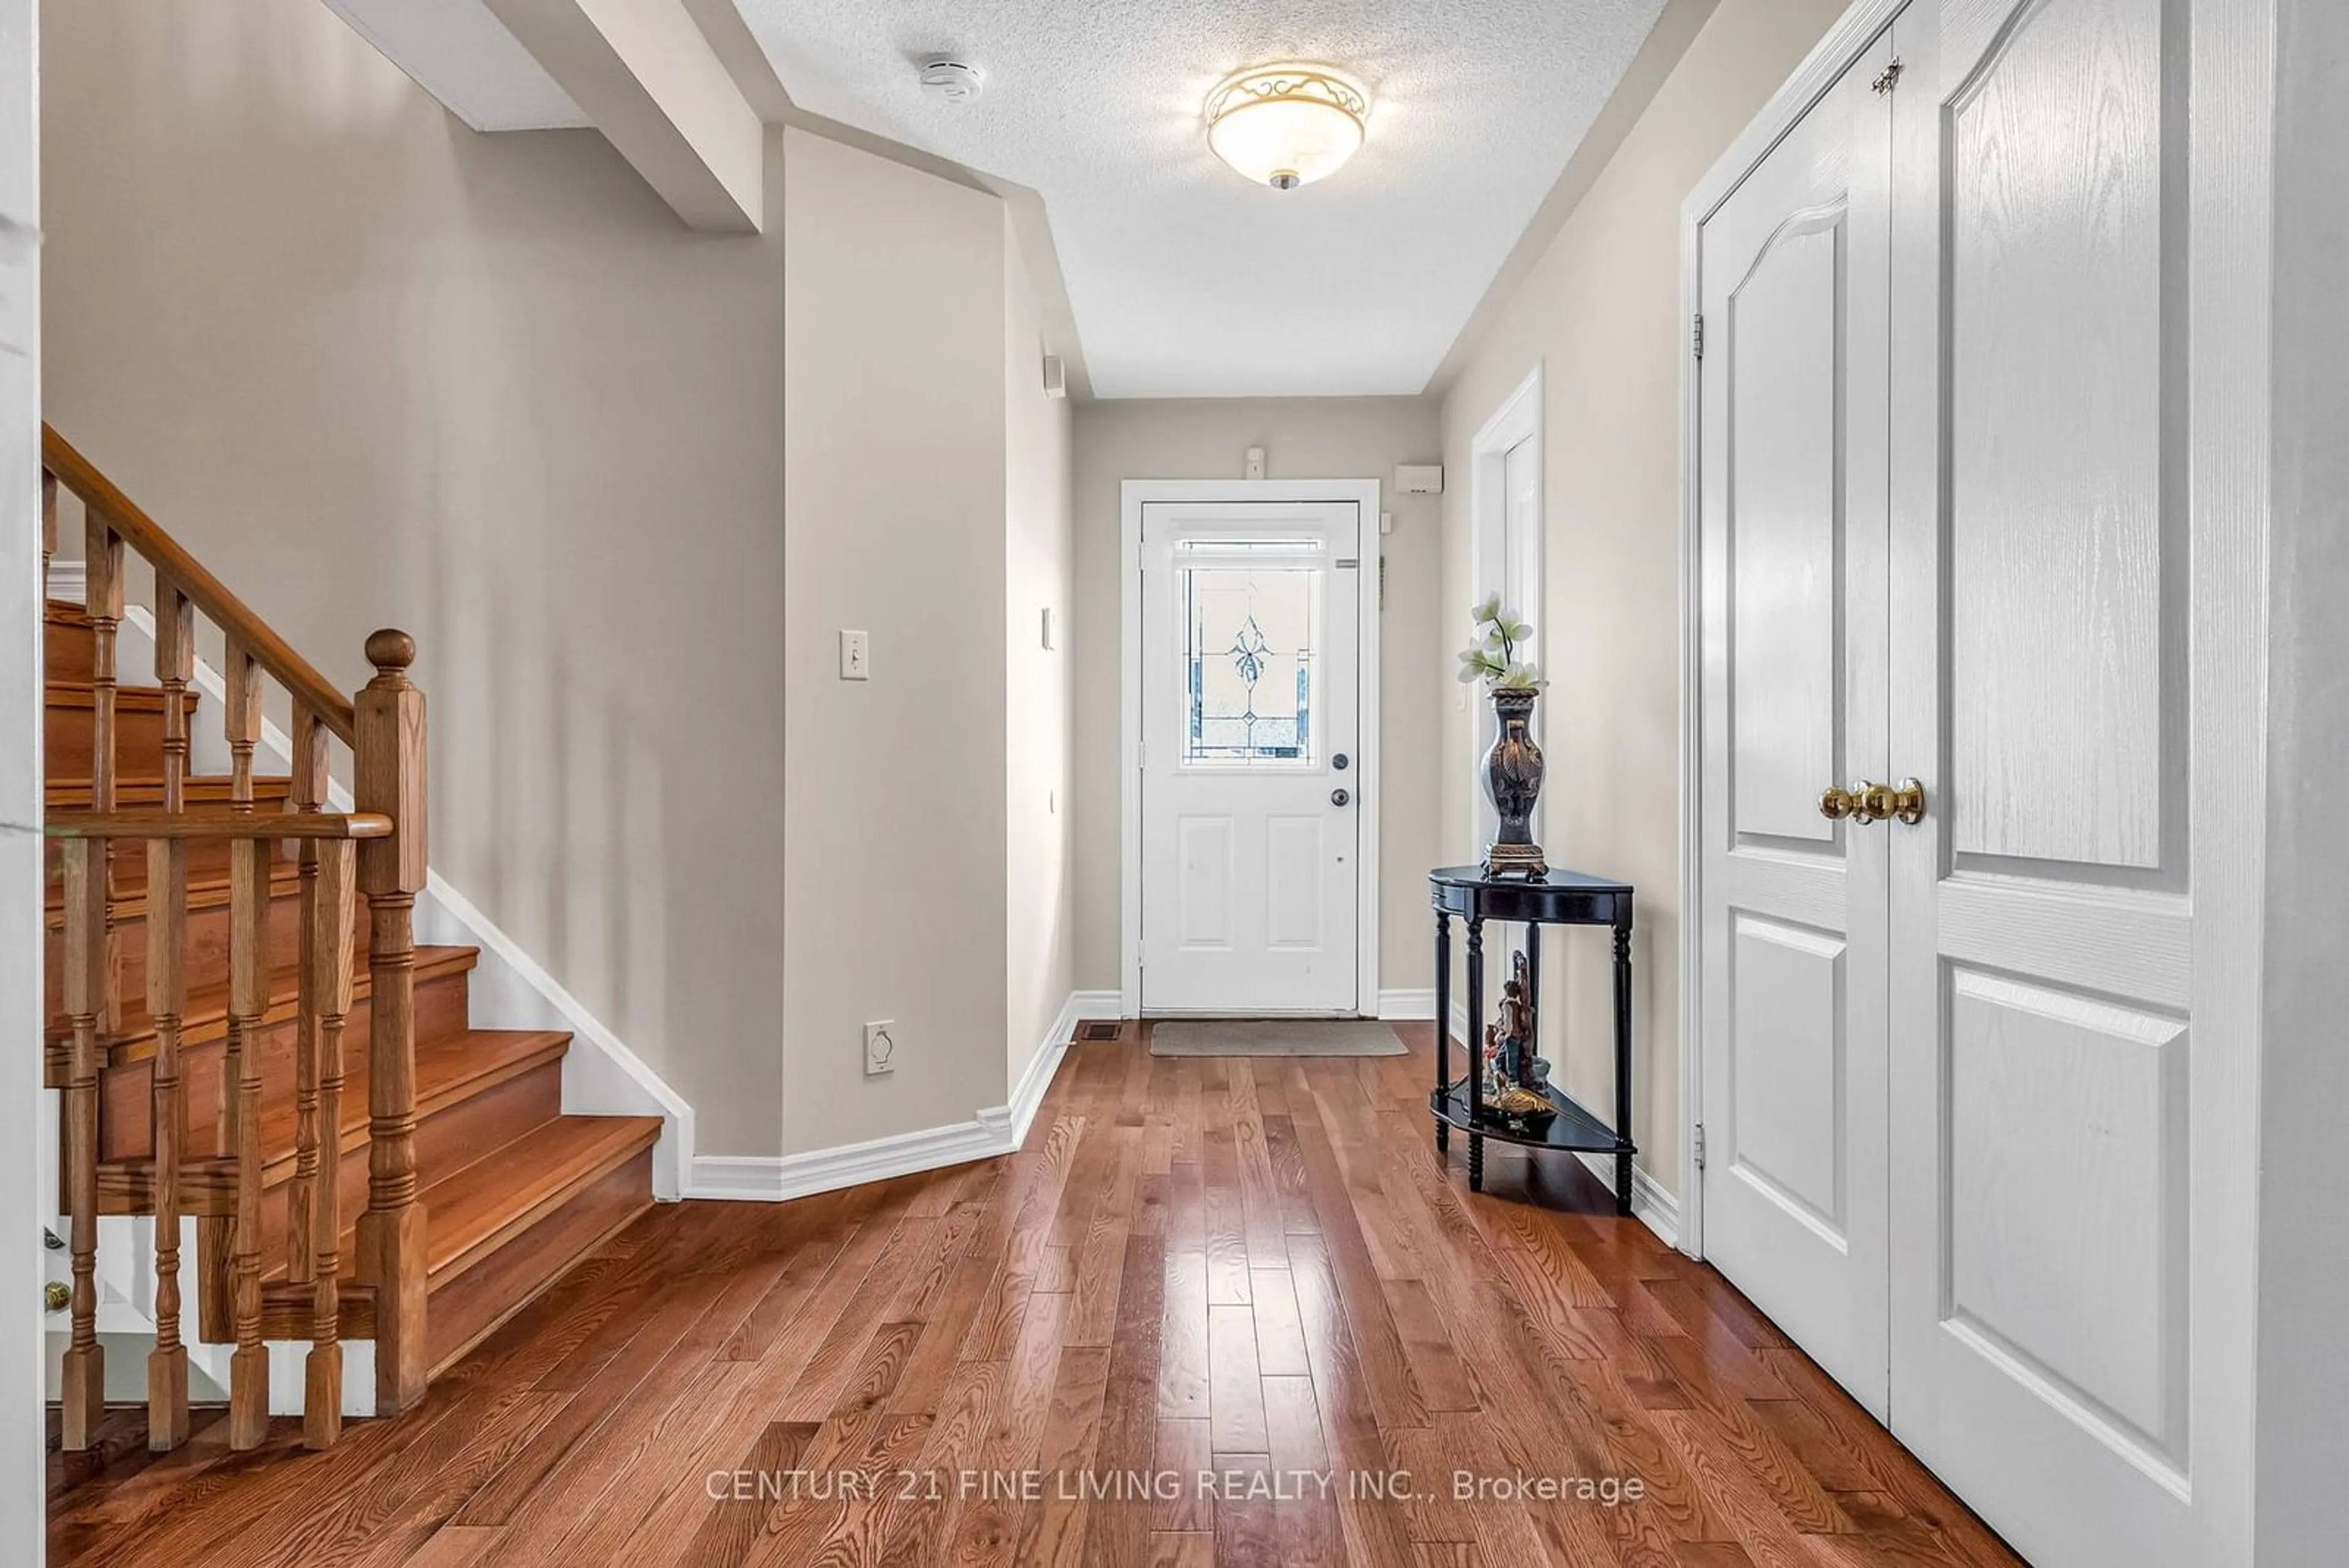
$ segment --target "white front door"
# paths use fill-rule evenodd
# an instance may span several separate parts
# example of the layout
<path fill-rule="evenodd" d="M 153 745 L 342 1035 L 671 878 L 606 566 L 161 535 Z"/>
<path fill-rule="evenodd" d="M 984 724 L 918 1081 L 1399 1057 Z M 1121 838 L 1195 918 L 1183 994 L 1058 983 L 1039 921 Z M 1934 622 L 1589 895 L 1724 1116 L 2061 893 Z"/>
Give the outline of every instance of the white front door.
<path fill-rule="evenodd" d="M 1889 106 L 1869 86 L 1890 58 L 1881 42 L 1840 80 L 1702 226 L 1699 264 L 1707 341 L 1699 370 L 1702 591 L 1702 1100 L 1705 1254 L 1862 1403 L 1881 1417 L 1887 1402 L 1887 828 L 1820 815 L 1822 788 L 1881 774 L 1886 754 L 1886 532 Z"/>
<path fill-rule="evenodd" d="M 1358 989 L 1358 805 L 1364 787 L 1357 746 L 1361 517 L 1357 502 L 1149 503 L 1142 506 L 1141 812 L 1141 1004 L 1148 1013 L 1347 1013 L 1367 1010 Z"/>
<path fill-rule="evenodd" d="M 2156 0 L 1917 0 L 1896 25 L 1899 206 L 1896 253 L 1893 767 L 1924 780 L 1931 809 L 1917 826 L 1895 826 L 1892 867 L 1893 1430 L 2027 1558 L 2048 1568 L 2183 1568 L 2228 1561 L 2248 1496 L 2251 1356 L 2246 1303 L 2256 1169 L 2245 1012 L 2217 1002 L 2243 950 L 2241 929 L 2203 912 L 2241 877 L 2242 820 L 2261 809 L 2219 782 L 2236 751 L 2202 739 L 2261 705 L 2260 682 L 2240 657 L 2255 553 L 2230 541 L 2230 480 L 2210 444 L 2243 417 L 2213 373 L 2231 328 L 2193 308 L 2203 246 L 2226 243 L 2231 151 L 2188 109 L 2211 6 Z"/>

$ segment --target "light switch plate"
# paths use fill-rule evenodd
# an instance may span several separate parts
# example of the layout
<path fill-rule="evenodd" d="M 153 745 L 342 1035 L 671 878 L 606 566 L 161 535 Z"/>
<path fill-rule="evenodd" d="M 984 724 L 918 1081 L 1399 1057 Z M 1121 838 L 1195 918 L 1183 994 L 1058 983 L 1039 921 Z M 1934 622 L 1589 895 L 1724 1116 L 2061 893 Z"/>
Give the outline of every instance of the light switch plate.
<path fill-rule="evenodd" d="M 842 629 L 839 634 L 840 679 L 846 680 L 864 680 L 869 679 L 869 639 L 865 630 Z"/>

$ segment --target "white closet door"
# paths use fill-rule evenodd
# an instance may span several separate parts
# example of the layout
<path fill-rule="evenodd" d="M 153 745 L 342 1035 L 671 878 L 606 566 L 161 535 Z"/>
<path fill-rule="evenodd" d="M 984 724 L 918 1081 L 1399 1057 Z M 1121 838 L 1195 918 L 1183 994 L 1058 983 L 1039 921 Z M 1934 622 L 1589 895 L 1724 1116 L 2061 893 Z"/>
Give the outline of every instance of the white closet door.
<path fill-rule="evenodd" d="M 2189 261 L 2208 210 L 2189 194 L 2204 174 L 2189 111 L 2192 37 L 2211 0 L 1916 0 L 1898 25 L 1893 560 L 1892 766 L 1926 783 L 1927 819 L 1892 831 L 1892 1429 L 1979 1512 L 2041 1568 L 2195 1568 L 2235 1560 L 2250 1433 L 2223 1414 L 2245 1401 L 2252 1370 L 2237 1277 L 2247 1272 L 2252 1167 L 2240 1016 L 2204 1016 L 2228 938 L 2197 909 L 2259 805 L 2209 787 L 2234 759 L 2197 742 L 2214 720 L 2257 709 L 2261 692 L 2224 650 L 2253 569 L 2193 503 L 2204 448 L 2188 369 L 2206 349 L 2193 336 Z"/>
<path fill-rule="evenodd" d="M 1699 267 L 1707 337 L 1699 383 L 1702 587 L 1703 1232 L 1707 1257 L 1872 1412 L 1886 1410 L 1888 1310 L 1886 1039 L 1888 826 L 1823 817 L 1821 790 L 1865 775 L 1880 780 L 1886 755 L 1887 637 L 1886 531 L 1889 107 L 1869 86 L 1891 58 L 1881 45 L 1845 76 L 1702 227 Z"/>

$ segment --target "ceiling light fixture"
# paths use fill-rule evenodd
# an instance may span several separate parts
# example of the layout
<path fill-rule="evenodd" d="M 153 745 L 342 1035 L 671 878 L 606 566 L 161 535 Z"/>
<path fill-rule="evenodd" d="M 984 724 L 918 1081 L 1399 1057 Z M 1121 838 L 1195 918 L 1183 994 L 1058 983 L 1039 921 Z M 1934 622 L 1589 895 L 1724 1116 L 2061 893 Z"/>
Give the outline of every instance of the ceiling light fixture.
<path fill-rule="evenodd" d="M 1325 67 L 1290 64 L 1249 68 L 1226 79 L 1209 95 L 1205 107 L 1209 149 L 1245 178 L 1286 192 L 1334 173 L 1359 148 L 1364 140 L 1369 99 L 1358 85 Z"/>

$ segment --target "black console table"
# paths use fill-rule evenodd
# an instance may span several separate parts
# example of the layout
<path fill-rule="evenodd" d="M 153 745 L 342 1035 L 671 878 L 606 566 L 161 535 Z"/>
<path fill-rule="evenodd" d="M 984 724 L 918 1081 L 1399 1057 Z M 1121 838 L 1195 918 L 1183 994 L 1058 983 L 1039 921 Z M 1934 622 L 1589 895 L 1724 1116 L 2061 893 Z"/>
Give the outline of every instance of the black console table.
<path fill-rule="evenodd" d="M 1491 876 L 1482 866 L 1442 868 L 1430 873 L 1431 900 L 1436 916 L 1436 1084 L 1430 1097 L 1438 1151 L 1445 1149 L 1454 1127 L 1469 1137 L 1468 1177 L 1471 1189 L 1482 1189 L 1484 1140 L 1489 1137 L 1531 1148 L 1597 1153 L 1614 1157 L 1617 1210 L 1630 1213 L 1633 1156 L 1630 1054 L 1631 1026 L 1630 940 L 1633 923 L 1633 887 L 1563 869 L 1538 877 Z M 1540 930 L 1544 924 L 1601 925 L 1613 929 L 1615 1118 L 1611 1129 L 1553 1084 L 1546 1086 L 1556 1113 L 1539 1131 L 1518 1131 L 1485 1111 L 1481 1064 L 1485 1027 L 1484 924 L 1488 919 L 1526 926 L 1527 1001 L 1538 1017 Z M 1456 916 L 1466 922 L 1466 974 L 1469 1063 L 1464 1077 L 1453 1078 L 1450 1058 L 1451 920 Z"/>

